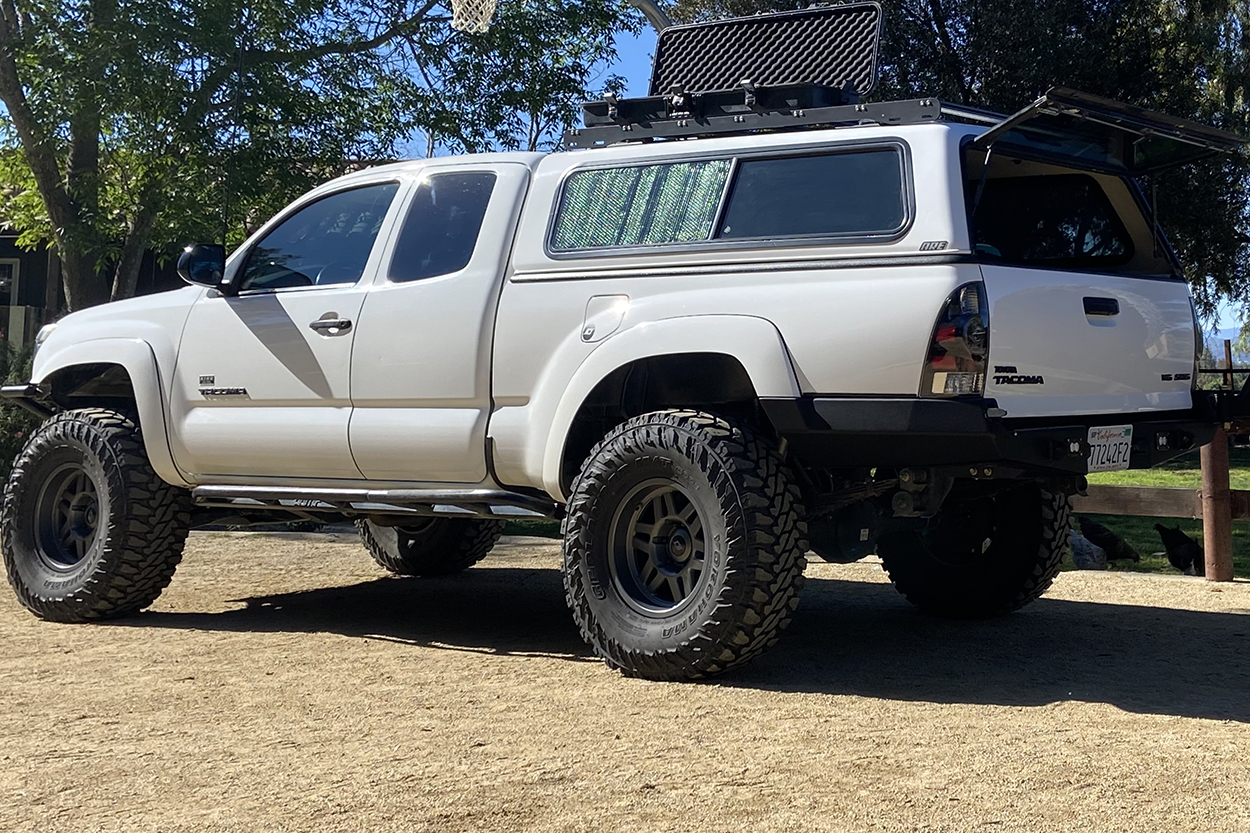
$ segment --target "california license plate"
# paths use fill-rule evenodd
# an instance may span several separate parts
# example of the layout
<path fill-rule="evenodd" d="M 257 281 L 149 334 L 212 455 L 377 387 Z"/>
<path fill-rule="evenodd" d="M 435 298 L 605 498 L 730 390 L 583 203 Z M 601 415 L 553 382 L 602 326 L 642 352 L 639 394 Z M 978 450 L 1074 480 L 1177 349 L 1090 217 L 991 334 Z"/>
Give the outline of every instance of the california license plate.
<path fill-rule="evenodd" d="M 1128 425 L 1091 427 L 1088 431 L 1089 454 L 1087 472 L 1097 472 L 1129 469 L 1132 435 L 1132 426 Z"/>

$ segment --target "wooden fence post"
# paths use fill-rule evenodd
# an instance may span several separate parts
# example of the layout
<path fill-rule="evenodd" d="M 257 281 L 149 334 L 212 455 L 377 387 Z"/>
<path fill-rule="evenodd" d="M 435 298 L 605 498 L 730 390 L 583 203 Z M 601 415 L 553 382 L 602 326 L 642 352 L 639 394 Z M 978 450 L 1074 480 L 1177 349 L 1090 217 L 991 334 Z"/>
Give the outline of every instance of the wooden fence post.
<path fill-rule="evenodd" d="M 1233 580 L 1232 547 L 1232 516 L 1229 463 L 1229 441 L 1225 425 L 1219 425 L 1211 442 L 1200 449 L 1205 570 L 1207 580 L 1224 582 Z M 1233 390 L 1232 357 L 1231 340 L 1225 339 L 1224 344 L 1225 361 L 1224 388 Z"/>
<path fill-rule="evenodd" d="M 1219 425 L 1212 441 L 1201 448 L 1202 504 L 1205 563 L 1205 577 L 1212 581 L 1233 581 L 1231 508 L 1228 438 L 1224 425 Z"/>

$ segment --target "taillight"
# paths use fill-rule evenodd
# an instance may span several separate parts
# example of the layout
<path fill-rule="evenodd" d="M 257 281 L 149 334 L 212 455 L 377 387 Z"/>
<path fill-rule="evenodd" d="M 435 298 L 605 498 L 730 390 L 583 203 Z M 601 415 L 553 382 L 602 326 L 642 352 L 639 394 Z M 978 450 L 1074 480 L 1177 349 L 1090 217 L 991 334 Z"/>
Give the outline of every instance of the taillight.
<path fill-rule="evenodd" d="M 1198 390 L 1199 368 L 1205 348 L 1205 338 L 1196 309 L 1194 301 L 1191 294 L 1190 302 L 1194 331 L 1194 356 L 1193 371 L 1191 377 L 1191 390 Z"/>
<path fill-rule="evenodd" d="M 988 348 L 988 307 L 983 284 L 978 282 L 964 285 L 951 294 L 944 304 L 935 328 L 921 381 L 920 396 L 957 396 L 980 395 L 984 389 Z"/>

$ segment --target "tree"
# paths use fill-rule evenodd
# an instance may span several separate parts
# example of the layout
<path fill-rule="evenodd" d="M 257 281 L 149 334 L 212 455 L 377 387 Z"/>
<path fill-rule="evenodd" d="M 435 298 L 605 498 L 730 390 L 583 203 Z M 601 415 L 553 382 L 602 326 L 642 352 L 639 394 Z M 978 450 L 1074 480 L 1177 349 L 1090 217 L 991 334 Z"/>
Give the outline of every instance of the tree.
<path fill-rule="evenodd" d="M 1073 87 L 1250 135 L 1250 5 L 1241 0 L 882 0 L 885 28 L 879 56 L 881 80 L 874 99 L 931 96 L 1013 113 L 1054 85 Z M 1245 157 L 1216 159 L 1158 176 L 1159 216 L 1183 262 L 1199 303 L 1210 313 L 1220 296 L 1250 303 L 1250 164 Z M 806 0 L 678 0 L 674 14 L 678 19 L 697 20 L 807 6 Z"/>
<path fill-rule="evenodd" d="M 23 232 L 23 243 L 52 239 L 62 260 L 67 304 L 72 310 L 133 294 L 142 256 L 147 249 L 223 235 L 236 243 L 252 223 L 316 181 L 365 160 L 387 159 L 416 130 L 467 148 L 517 145 L 518 111 L 533 122 L 523 144 L 535 146 L 567 116 L 574 101 L 588 95 L 591 76 L 615 56 L 611 32 L 637 24 L 616 0 L 556 0 L 550 5 L 504 0 L 498 10 L 507 35 L 468 36 L 450 31 L 448 9 L 436 0 L 389 0 L 367 5 L 338 0 L 0 0 L 0 97 L 8 116 L 0 125 L 1 213 Z"/>
<path fill-rule="evenodd" d="M 605 73 L 617 31 L 638 31 L 640 19 L 636 14 L 622 15 L 619 9 L 602 5 L 550 2 L 535 7 L 507 2 L 500 4 L 490 30 L 480 38 L 468 39 L 450 34 L 426 43 L 424 52 L 417 57 L 422 79 L 432 96 L 424 112 L 431 142 L 455 151 L 468 153 L 497 149 L 537 151 L 556 147 L 563 131 L 580 120 L 580 103 L 608 92 L 623 93 L 626 79 Z"/>

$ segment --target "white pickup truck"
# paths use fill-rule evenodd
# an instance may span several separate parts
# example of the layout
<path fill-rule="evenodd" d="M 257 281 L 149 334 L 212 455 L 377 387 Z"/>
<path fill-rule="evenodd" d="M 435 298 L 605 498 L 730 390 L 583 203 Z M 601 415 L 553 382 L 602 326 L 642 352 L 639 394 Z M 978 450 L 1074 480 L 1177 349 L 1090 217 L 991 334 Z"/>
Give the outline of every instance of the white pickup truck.
<path fill-rule="evenodd" d="M 653 679 L 694 679 L 743 663 L 773 643 L 797 606 L 807 552 L 843 562 L 877 552 L 900 592 L 925 611 L 963 617 L 1001 614 L 1039 597 L 1059 570 L 1073 495 L 1090 471 L 1152 466 L 1209 440 L 1221 406 L 1194 388 L 1201 341 L 1188 288 L 1134 177 L 1239 145 L 1236 136 L 1060 89 L 1010 118 L 928 100 L 790 110 L 805 129 L 761 132 L 748 114 L 694 128 L 687 117 L 630 124 L 614 100 L 568 138 L 576 152 L 494 154 L 423 160 L 373 168 L 330 182 L 292 203 L 229 257 L 210 244 L 189 249 L 180 267 L 190 287 L 76 312 L 40 332 L 32 379 L 3 393 L 48 418 L 19 455 L 4 495 L 0 534 L 7 575 L 23 605 L 47 620 L 77 622 L 129 614 L 151 603 L 172 578 L 189 529 L 209 522 L 355 518 L 369 552 L 392 572 L 423 577 L 458 572 L 485 556 L 510 518 L 562 518 L 566 596 L 583 636 L 613 668 Z"/>

